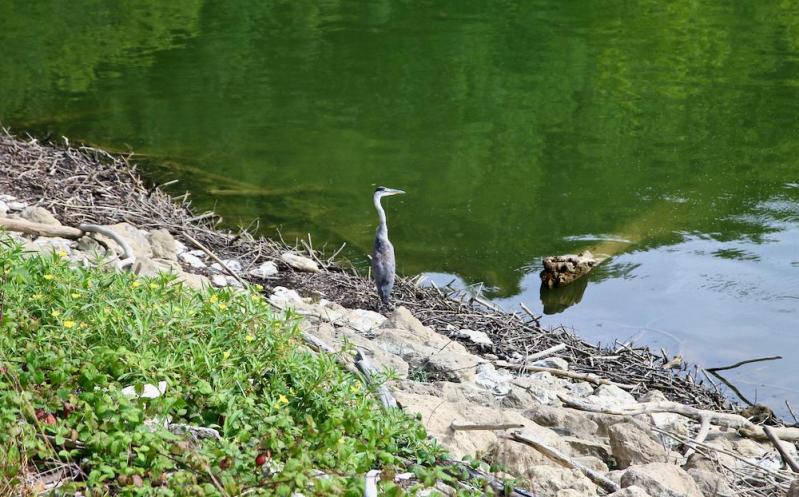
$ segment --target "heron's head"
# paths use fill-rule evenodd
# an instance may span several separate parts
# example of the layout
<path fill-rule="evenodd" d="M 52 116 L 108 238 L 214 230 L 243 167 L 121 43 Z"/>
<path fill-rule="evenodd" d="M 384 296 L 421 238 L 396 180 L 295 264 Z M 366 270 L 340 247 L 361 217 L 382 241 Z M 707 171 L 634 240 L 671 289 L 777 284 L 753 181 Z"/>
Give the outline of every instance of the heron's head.
<path fill-rule="evenodd" d="M 374 195 L 375 198 L 381 198 L 387 196 L 402 194 L 406 193 L 405 191 L 380 186 L 376 188 Z"/>

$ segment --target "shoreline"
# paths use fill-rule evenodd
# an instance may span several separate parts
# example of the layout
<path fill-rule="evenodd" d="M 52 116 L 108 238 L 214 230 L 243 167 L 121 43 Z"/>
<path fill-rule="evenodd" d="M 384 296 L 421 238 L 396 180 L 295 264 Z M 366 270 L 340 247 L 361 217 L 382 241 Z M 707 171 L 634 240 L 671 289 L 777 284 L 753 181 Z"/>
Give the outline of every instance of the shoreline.
<path fill-rule="evenodd" d="M 690 440 L 715 441 L 744 458 L 771 453 L 769 442 L 758 443 L 757 426 L 730 414 L 742 411 L 718 390 L 707 389 L 697 367 L 681 375 L 662 365 L 667 361 L 647 348 L 630 345 L 603 350 L 560 328 L 544 330 L 532 314 L 503 313 L 487 303 L 463 294 L 446 294 L 437 288 L 417 286 L 418 278 L 398 278 L 395 293 L 398 310 L 386 317 L 376 313 L 377 299 L 369 280 L 311 250 L 303 251 L 247 233 L 218 230 L 213 215 L 192 213 L 188 195 L 175 199 L 143 183 L 129 157 L 114 156 L 90 147 L 72 148 L 19 140 L 5 133 L 0 136 L 0 193 L 16 197 L 14 201 L 44 208 L 64 225 L 125 223 L 149 233 L 164 229 L 185 246 L 221 258 L 222 265 L 212 257 L 176 257 L 181 266 L 170 269 L 195 276 L 195 285 L 235 286 L 239 280 L 262 284 L 267 299 L 278 308 L 291 307 L 304 317 L 304 330 L 338 348 L 348 341 L 371 352 L 371 360 L 379 367 L 390 366 L 402 374 L 390 385 L 404 409 L 422 416 L 430 433 L 458 456 L 478 454 L 513 470 L 508 473 L 531 480 L 562 479 L 562 488 L 551 485 L 534 489 L 542 496 L 610 495 L 611 486 L 577 468 L 555 474 L 539 468 L 556 467 L 540 448 L 533 458 L 522 435 L 506 435 L 494 425 L 520 425 L 573 462 L 583 457 L 582 468 L 598 473 L 618 487 L 640 486 L 655 497 L 657 476 L 640 469 L 651 464 L 667 465 L 666 471 L 684 466 L 703 475 L 674 476 L 675 495 L 695 495 L 699 479 L 716 481 L 717 496 L 720 478 L 739 495 L 779 495 L 741 487 L 744 480 L 708 455 L 710 451 Z M 773 462 L 761 469 L 776 492 L 787 491 L 789 480 Z M 158 273 L 160 267 L 141 260 L 138 267 Z M 753 443 L 747 454 L 735 444 L 741 440 Z M 785 423 L 768 415 L 764 420 L 776 427 Z M 450 417 L 445 423 L 433 418 L 448 410 Z M 653 445 L 640 440 L 649 437 Z"/>

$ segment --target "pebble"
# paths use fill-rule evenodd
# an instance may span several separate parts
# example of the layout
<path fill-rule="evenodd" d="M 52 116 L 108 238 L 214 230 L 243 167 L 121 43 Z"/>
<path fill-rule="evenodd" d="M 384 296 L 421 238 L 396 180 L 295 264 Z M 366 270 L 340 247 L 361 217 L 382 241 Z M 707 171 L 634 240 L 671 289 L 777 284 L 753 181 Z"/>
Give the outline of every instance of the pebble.
<path fill-rule="evenodd" d="M 276 265 L 273 261 L 266 261 L 257 267 L 249 271 L 248 274 L 256 278 L 266 279 L 267 278 L 275 275 L 278 273 L 278 269 Z"/>
<path fill-rule="evenodd" d="M 24 202 L 14 201 L 10 201 L 6 203 L 7 206 L 9 211 L 21 211 L 26 208 L 28 204 Z"/>
<path fill-rule="evenodd" d="M 210 277 L 210 278 L 213 285 L 219 287 L 225 287 L 229 285 L 227 277 L 221 274 L 215 274 Z"/>
<path fill-rule="evenodd" d="M 200 258 L 190 252 L 185 252 L 178 255 L 179 259 L 187 264 L 192 268 L 199 269 L 205 268 L 208 266 Z"/>

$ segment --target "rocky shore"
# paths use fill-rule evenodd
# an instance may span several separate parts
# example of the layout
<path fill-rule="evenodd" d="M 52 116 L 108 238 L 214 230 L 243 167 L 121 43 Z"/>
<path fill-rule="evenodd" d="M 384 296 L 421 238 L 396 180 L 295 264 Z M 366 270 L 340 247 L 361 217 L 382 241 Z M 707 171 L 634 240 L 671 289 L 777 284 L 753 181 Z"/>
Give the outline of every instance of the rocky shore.
<path fill-rule="evenodd" d="M 278 310 L 301 314 L 304 333 L 348 359 L 359 350 L 379 373 L 389 378 L 387 385 L 402 410 L 419 417 L 426 428 L 455 458 L 475 458 L 499 477 L 515 477 L 515 486 L 540 497 L 615 496 L 799 496 L 799 483 L 788 463 L 797 460 L 798 430 L 770 417 L 751 418 L 687 378 L 653 364 L 639 349 L 618 350 L 616 357 L 640 356 L 640 372 L 631 366 L 629 372 L 598 365 L 606 355 L 568 334 L 539 329 L 533 315 L 526 320 L 505 316 L 480 301 L 455 302 L 436 291 L 416 287 L 413 280 L 403 281 L 399 291 L 400 306 L 387 316 L 374 311 L 367 281 L 351 279 L 314 251 L 299 251 L 243 233 L 233 234 L 215 229 L 211 216 L 198 216 L 157 189 L 147 188 L 127 162 L 96 150 L 46 146 L 5 136 L 0 137 L 0 218 L 24 222 L 31 226 L 74 227 L 91 221 L 112 232 L 112 237 L 92 233 L 63 237 L 12 232 L 28 252 L 59 252 L 78 265 L 102 265 L 147 276 L 169 271 L 194 288 L 241 286 L 242 282 L 262 284 L 265 298 Z M 513 350 L 514 337 L 496 330 L 517 329 L 518 342 L 530 345 Z M 454 488 L 438 485 L 439 492 L 455 495 Z M 500 329 L 497 322 L 512 323 Z"/>

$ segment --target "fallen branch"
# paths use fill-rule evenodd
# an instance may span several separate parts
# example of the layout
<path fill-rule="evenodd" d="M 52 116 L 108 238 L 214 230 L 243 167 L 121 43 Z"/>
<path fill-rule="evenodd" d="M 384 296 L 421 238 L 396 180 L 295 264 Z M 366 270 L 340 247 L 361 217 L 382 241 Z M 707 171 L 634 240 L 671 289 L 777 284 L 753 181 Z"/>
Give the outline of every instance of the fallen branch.
<path fill-rule="evenodd" d="M 707 416 L 702 416 L 700 427 L 694 441 L 695 444 L 700 444 L 704 442 L 708 436 L 711 423 L 711 418 Z M 683 456 L 687 459 L 695 452 L 695 448 L 693 446 L 689 446 Z"/>
<path fill-rule="evenodd" d="M 197 247 L 205 253 L 210 257 L 216 262 L 241 284 L 243 288 L 247 288 L 247 284 L 233 271 L 217 256 L 206 247 L 198 241 L 189 235 L 184 231 L 183 235 Z"/>
<path fill-rule="evenodd" d="M 524 428 L 524 424 L 512 423 L 486 424 L 463 424 L 452 422 L 450 425 L 450 429 L 454 431 L 492 431 Z"/>
<path fill-rule="evenodd" d="M 711 368 L 706 368 L 706 370 L 710 372 L 714 372 L 728 370 L 736 368 L 743 365 L 751 363 L 767 361 L 776 360 L 782 359 L 782 356 L 771 356 L 765 357 L 752 359 L 741 361 L 731 365 L 727 366 Z"/>
<path fill-rule="evenodd" d="M 112 239 L 116 243 L 119 245 L 123 252 L 123 259 L 118 262 L 118 267 L 123 268 L 133 264 L 135 258 L 133 251 L 129 243 L 111 229 L 101 226 L 93 224 L 79 224 L 79 229 L 84 232 L 91 232 L 98 233 Z"/>
<path fill-rule="evenodd" d="M 613 385 L 626 390 L 633 390 L 638 386 L 613 382 L 591 373 L 580 373 L 551 368 L 531 366 L 520 364 L 515 364 L 500 360 L 493 363 L 495 366 L 518 371 L 535 372 L 548 372 L 554 376 L 558 376 L 586 381 L 599 385 Z"/>
<path fill-rule="evenodd" d="M 794 473 L 799 473 L 799 465 L 785 450 L 780 439 L 774 432 L 772 428 L 768 426 L 764 426 L 763 430 L 777 450 L 785 463 Z"/>
<path fill-rule="evenodd" d="M 741 436 L 758 440 L 768 440 L 762 426 L 756 425 L 742 416 L 736 414 L 716 412 L 697 408 L 670 401 L 666 401 L 642 403 L 632 407 L 609 408 L 601 407 L 560 394 L 557 395 L 566 406 L 584 411 L 623 416 L 635 416 L 635 415 L 667 412 L 679 414 L 702 422 L 704 418 L 708 418 L 710 423 L 736 429 Z M 783 440 L 794 442 L 799 441 L 799 428 L 780 427 L 782 428 L 773 428 L 774 432 Z"/>
<path fill-rule="evenodd" d="M 567 347 L 565 343 L 562 343 L 546 349 L 542 351 L 532 354 L 526 357 L 526 362 L 530 362 L 542 359 L 552 355 L 563 350 Z"/>
<path fill-rule="evenodd" d="M 621 489 L 617 484 L 598 473 L 588 468 L 563 454 L 555 449 L 537 441 L 527 436 L 520 432 L 513 432 L 508 438 L 512 440 L 532 447 L 551 459 L 568 468 L 577 469 L 592 481 L 611 494 Z"/>
<path fill-rule="evenodd" d="M 367 384 L 371 384 L 372 382 L 374 368 L 371 364 L 371 362 L 361 349 L 357 349 L 355 360 L 355 365 L 362 374 L 365 379 Z M 398 408 L 398 403 L 388 388 L 385 384 L 382 384 L 377 387 L 378 398 L 385 408 Z"/>
<path fill-rule="evenodd" d="M 76 239 L 82 237 L 84 232 L 79 229 L 67 226 L 55 225 L 57 226 L 31 222 L 20 219 L 13 219 L 4 217 L 0 217 L 0 225 L 9 230 L 38 236 L 53 237 L 58 237 L 70 239 Z"/>

